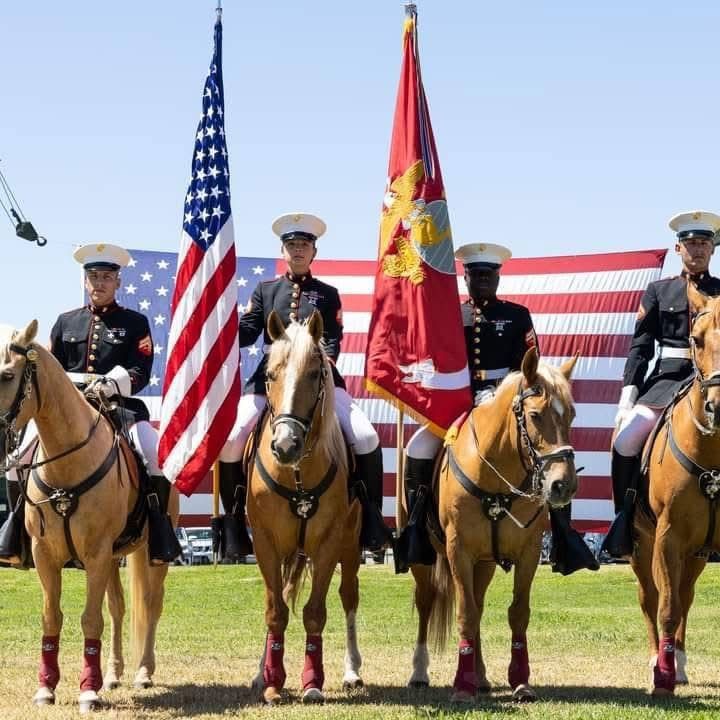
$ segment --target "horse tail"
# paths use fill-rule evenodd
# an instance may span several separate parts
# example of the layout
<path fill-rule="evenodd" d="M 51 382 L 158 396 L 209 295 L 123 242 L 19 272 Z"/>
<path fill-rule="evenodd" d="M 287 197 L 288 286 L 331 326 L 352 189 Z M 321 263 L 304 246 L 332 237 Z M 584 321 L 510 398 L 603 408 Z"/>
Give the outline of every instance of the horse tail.
<path fill-rule="evenodd" d="M 432 569 L 431 582 L 435 598 L 432 607 L 429 622 L 429 635 L 435 650 L 443 650 L 447 643 L 455 616 L 455 590 L 448 560 L 446 556 L 438 553 L 435 564 Z"/>
<path fill-rule="evenodd" d="M 298 550 L 292 557 L 285 558 L 283 562 L 282 569 L 283 595 L 286 603 L 291 606 L 294 614 L 297 599 L 302 589 L 309 570 L 307 562 L 307 557 L 304 552 Z"/>
<path fill-rule="evenodd" d="M 150 621 L 151 603 L 148 552 L 146 547 L 142 547 L 127 556 L 127 563 L 129 579 L 130 611 L 130 642 L 131 656 L 136 667 L 144 652 L 144 646 Z"/>

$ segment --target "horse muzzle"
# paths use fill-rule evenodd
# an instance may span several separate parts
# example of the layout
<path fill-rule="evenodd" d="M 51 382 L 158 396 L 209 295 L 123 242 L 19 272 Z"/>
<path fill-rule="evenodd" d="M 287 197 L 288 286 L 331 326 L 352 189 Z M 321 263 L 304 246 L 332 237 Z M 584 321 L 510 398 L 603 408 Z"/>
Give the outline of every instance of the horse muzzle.
<path fill-rule="evenodd" d="M 278 463 L 282 465 L 292 465 L 298 462 L 301 458 L 302 452 L 304 448 L 304 438 L 293 432 L 291 427 L 283 423 L 278 423 L 275 428 L 270 446 L 272 454 Z"/>
<path fill-rule="evenodd" d="M 563 507 L 571 501 L 577 491 L 578 486 L 577 473 L 574 461 L 574 454 L 571 448 L 559 450 L 545 457 L 543 472 L 547 503 L 554 508 Z"/>

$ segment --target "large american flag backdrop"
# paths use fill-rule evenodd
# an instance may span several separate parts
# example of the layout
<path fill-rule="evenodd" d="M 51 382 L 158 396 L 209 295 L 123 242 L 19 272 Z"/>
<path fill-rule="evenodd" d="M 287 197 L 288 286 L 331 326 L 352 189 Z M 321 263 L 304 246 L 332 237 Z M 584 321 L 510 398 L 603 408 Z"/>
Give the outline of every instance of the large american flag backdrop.
<path fill-rule="evenodd" d="M 648 283 L 659 278 L 666 250 L 646 251 L 509 260 L 502 269 L 499 296 L 528 306 L 533 316 L 542 355 L 547 362 L 558 363 L 577 352 L 581 355 L 574 371 L 573 392 L 577 412 L 572 439 L 576 452 L 576 464 L 584 467 L 573 509 L 574 524 L 579 530 L 605 532 L 612 515 L 609 448 L 623 368 L 642 294 Z M 383 448 L 385 475 L 383 513 L 391 521 L 395 515 L 395 487 L 397 411 L 389 404 L 368 394 L 363 385 L 366 336 L 370 317 L 376 261 L 354 260 L 315 260 L 312 273 L 339 289 L 343 304 L 345 334 L 338 366 L 347 382 L 349 389 L 379 431 Z M 118 302 L 148 315 L 155 344 L 155 358 L 150 385 L 139 395 L 148 403 L 153 420 L 158 420 L 169 326 L 169 305 L 174 283 L 175 254 L 131 249 L 132 264 L 123 271 Z M 270 279 L 284 272 L 283 262 L 272 258 L 238 258 L 236 277 L 239 312 L 246 307 L 257 282 Z M 211 482 L 208 477 L 191 497 L 181 499 L 181 524 L 208 524 L 211 509 Z M 241 352 L 241 373 L 243 381 L 251 374 L 262 353 L 260 341 Z M 415 429 L 413 421 L 405 418 L 405 442 Z M 459 289 L 464 298 L 465 290 L 461 268 L 457 268 Z"/>

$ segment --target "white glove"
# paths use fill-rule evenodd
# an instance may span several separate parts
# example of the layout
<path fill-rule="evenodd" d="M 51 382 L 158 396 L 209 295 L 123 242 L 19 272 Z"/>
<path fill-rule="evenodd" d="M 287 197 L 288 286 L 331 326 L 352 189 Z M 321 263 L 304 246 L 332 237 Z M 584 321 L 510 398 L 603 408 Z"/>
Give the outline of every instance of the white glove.
<path fill-rule="evenodd" d="M 474 406 L 477 406 L 485 402 L 489 401 L 493 399 L 495 395 L 495 389 L 491 387 L 486 387 L 476 392 L 474 398 Z"/>
<path fill-rule="evenodd" d="M 635 386 L 625 386 L 622 390 L 620 399 L 618 405 L 618 409 L 615 418 L 615 427 L 618 428 L 629 414 L 633 408 L 639 394 L 638 388 Z"/>
<path fill-rule="evenodd" d="M 85 393 L 89 395 L 95 395 L 100 398 L 106 400 L 118 394 L 117 391 L 116 383 L 102 375 L 86 386 Z"/>

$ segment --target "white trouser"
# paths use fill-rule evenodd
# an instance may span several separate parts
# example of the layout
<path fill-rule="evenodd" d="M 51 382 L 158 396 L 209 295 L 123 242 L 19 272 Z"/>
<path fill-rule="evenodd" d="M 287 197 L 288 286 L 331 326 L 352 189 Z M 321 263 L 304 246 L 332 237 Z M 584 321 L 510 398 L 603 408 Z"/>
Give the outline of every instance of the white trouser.
<path fill-rule="evenodd" d="M 632 457 L 639 455 L 643 448 L 645 442 L 657 421 L 662 411 L 658 409 L 654 409 L 639 403 L 627 414 L 621 423 L 613 445 L 614 450 L 623 456 Z"/>
<path fill-rule="evenodd" d="M 372 452 L 379 444 L 379 438 L 373 426 L 358 405 L 344 389 L 335 387 L 335 411 L 343 433 L 356 455 L 363 455 Z M 259 417 L 266 403 L 265 395 L 249 394 L 242 396 L 238 408 L 238 412 L 235 424 L 219 456 L 221 462 L 236 462 L 241 460 L 247 440 Z"/>
<path fill-rule="evenodd" d="M 416 459 L 426 459 L 433 460 L 442 446 L 443 440 L 432 432 L 426 424 L 417 430 L 412 436 L 408 442 L 406 448 L 407 456 Z"/>
<path fill-rule="evenodd" d="M 148 421 L 139 421 L 128 430 L 133 444 L 146 463 L 148 474 L 152 476 L 162 475 L 158 460 L 158 432 Z M 30 420 L 27 426 L 20 454 L 20 463 L 26 463 L 30 461 L 29 453 L 31 444 L 37 436 L 37 431 L 34 421 Z M 17 481 L 17 472 L 12 468 L 8 474 L 11 480 Z"/>

